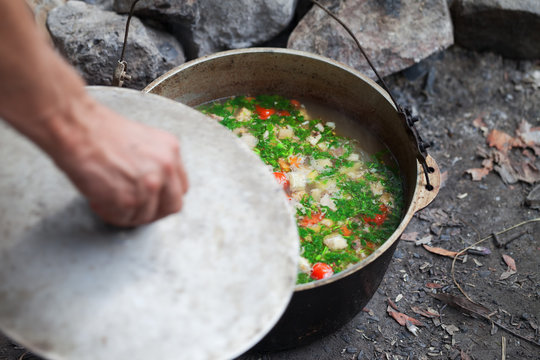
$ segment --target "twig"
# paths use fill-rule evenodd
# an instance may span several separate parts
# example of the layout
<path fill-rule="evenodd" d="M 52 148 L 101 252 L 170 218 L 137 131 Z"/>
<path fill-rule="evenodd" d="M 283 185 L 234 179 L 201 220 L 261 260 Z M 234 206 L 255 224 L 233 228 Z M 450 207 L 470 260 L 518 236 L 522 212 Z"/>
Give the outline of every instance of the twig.
<path fill-rule="evenodd" d="M 451 267 L 451 275 L 454 283 L 460 291 L 469 301 L 474 302 L 463 289 L 457 281 L 455 277 L 455 263 L 458 257 L 464 253 L 471 248 L 489 239 L 494 235 L 490 234 L 471 245 L 463 249 L 456 254 L 453 259 Z M 517 224 L 503 230 L 494 234 L 499 235 L 503 234 L 509 231 L 527 224 L 535 222 L 540 222 L 540 218 L 534 218 Z M 474 227 L 472 228 L 476 231 Z"/>
<path fill-rule="evenodd" d="M 466 299 L 465 298 L 442 293 L 436 294 L 430 294 L 429 295 L 443 302 L 443 303 L 470 315 L 475 315 L 487 321 L 509 333 L 523 340 L 540 347 L 540 343 L 531 338 L 526 337 L 498 322 L 493 320 L 491 317 L 497 313 L 496 311 L 490 313 L 489 309 L 482 305 Z M 442 309 L 440 314 L 442 317 Z"/>
<path fill-rule="evenodd" d="M 458 252 L 454 257 L 452 262 L 451 271 L 451 275 L 454 283 L 461 292 L 469 301 L 474 302 L 462 288 L 455 278 L 455 263 L 457 259 L 460 255 L 464 253 L 471 248 L 481 243 L 490 239 L 494 234 L 499 235 L 503 234 L 509 231 L 527 224 L 535 222 L 540 222 L 540 218 L 536 218 L 521 222 L 503 230 L 489 235 L 483 238 L 471 245 Z M 516 333 L 516 332 L 500 323 L 494 321 L 489 317 L 484 317 L 500 328 L 523 340 L 530 342 L 540 347 L 540 343 Z"/>
<path fill-rule="evenodd" d="M 501 360 L 506 360 L 506 346 L 507 342 L 506 341 L 506 337 L 502 336 L 501 349 Z"/>
<path fill-rule="evenodd" d="M 490 319 L 492 322 L 494 324 L 500 328 L 513 335 L 521 339 L 537 346 L 540 346 L 540 343 L 535 341 L 536 340 L 521 335 L 513 330 L 498 322 L 494 321 Z"/>

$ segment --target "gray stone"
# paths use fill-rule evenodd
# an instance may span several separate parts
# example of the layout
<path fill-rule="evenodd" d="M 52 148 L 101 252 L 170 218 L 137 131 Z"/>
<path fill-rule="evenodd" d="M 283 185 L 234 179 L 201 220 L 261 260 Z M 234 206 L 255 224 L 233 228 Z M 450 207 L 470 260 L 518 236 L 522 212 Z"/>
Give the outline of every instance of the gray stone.
<path fill-rule="evenodd" d="M 113 6 L 114 0 L 81 0 L 90 5 L 94 5 L 98 7 L 103 10 L 112 10 L 113 8 Z"/>
<path fill-rule="evenodd" d="M 490 276 L 491 275 L 491 271 L 489 270 L 480 270 L 479 272 L 478 270 L 478 275 L 483 278 L 486 278 Z"/>
<path fill-rule="evenodd" d="M 113 73 L 121 54 L 127 16 L 119 15 L 79 1 L 69 1 L 65 5 L 58 7 L 51 12 L 48 19 L 48 26 L 56 46 L 59 50 L 79 71 L 90 85 L 111 85 Z M 173 36 L 143 25 L 139 19 L 133 18 L 131 22 L 128 41 L 125 54 L 125 59 L 128 64 L 127 73 L 132 76 L 132 80 L 126 80 L 125 86 L 140 89 L 171 68 L 184 62 L 185 58 L 181 46 Z"/>
<path fill-rule="evenodd" d="M 407 1 L 403 0 L 388 0 L 384 1 L 372 0 L 353 1 L 333 0 L 330 10 L 349 26 L 374 64 L 378 72 L 383 76 L 402 70 L 439 51 L 453 44 L 452 26 L 446 0 Z M 374 78 L 374 75 L 349 34 L 338 23 L 319 8 L 315 6 L 300 22 L 289 38 L 288 47 L 320 54 L 349 65 Z"/>
<path fill-rule="evenodd" d="M 187 54 L 190 58 L 197 57 L 223 50 L 248 47 L 271 39 L 287 27 L 294 15 L 296 0 L 237 0 L 233 1 L 211 0 L 198 1 L 142 0 L 135 6 L 135 14 L 142 18 L 149 18 L 162 23 L 183 43 Z M 114 8 L 118 13 L 128 13 L 133 0 L 115 0 Z"/>
<path fill-rule="evenodd" d="M 531 208 L 540 210 L 540 184 L 537 184 L 531 191 L 528 195 L 526 199 L 526 204 Z"/>
<path fill-rule="evenodd" d="M 451 11 L 455 30 L 456 43 L 466 48 L 479 51 L 493 51 L 507 58 L 526 59 L 540 58 L 540 1 L 536 0 L 454 0 L 451 7 Z"/>
<path fill-rule="evenodd" d="M 400 249 L 396 249 L 393 255 L 394 258 L 401 259 L 405 258 L 405 253 Z"/>
<path fill-rule="evenodd" d="M 46 24 L 47 17 L 50 11 L 58 6 L 63 5 L 67 0 L 27 0 L 27 3 L 33 11 L 36 22 L 41 30 L 48 36 L 48 32 Z"/>

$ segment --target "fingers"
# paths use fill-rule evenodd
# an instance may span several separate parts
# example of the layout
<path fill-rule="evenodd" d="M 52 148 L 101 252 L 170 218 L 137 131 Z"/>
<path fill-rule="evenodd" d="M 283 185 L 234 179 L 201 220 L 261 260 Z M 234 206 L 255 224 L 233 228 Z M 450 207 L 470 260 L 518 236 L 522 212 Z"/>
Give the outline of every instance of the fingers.
<path fill-rule="evenodd" d="M 124 227 L 134 226 L 132 220 L 135 216 L 137 209 L 135 202 L 128 204 L 120 200 L 111 198 L 107 201 L 102 201 L 98 202 L 94 201 L 90 201 L 90 206 L 94 213 L 100 217 L 105 223 L 117 226 Z"/>
<path fill-rule="evenodd" d="M 132 214 L 132 216 L 129 220 L 129 225 L 134 226 L 148 223 L 157 219 L 157 211 L 159 207 L 161 189 L 167 181 L 162 174 L 158 171 L 142 176 L 138 181 L 136 186 L 138 195 L 138 205 L 136 209 Z"/>
<path fill-rule="evenodd" d="M 186 193 L 189 187 L 189 183 L 188 179 L 187 174 L 183 166 L 183 164 L 180 153 L 180 152 L 179 148 L 177 152 L 176 150 L 176 162 L 175 162 L 177 167 L 176 170 L 177 174 L 179 174 L 180 182 L 182 186 L 182 194 Z"/>
<path fill-rule="evenodd" d="M 71 151 L 63 151 L 56 154 L 55 162 L 65 172 L 82 194 L 86 196 L 93 211 L 106 222 L 118 226 L 135 226 L 149 223 L 180 210 L 182 206 L 182 198 L 188 188 L 188 179 L 181 160 L 178 139 L 170 133 L 130 121 L 100 105 L 96 105 L 89 111 L 80 113 L 88 128 L 69 143 Z"/>
<path fill-rule="evenodd" d="M 157 214 L 157 218 L 163 217 L 176 212 L 182 208 L 183 200 L 182 198 L 187 190 L 187 178 L 182 166 L 177 167 L 165 185 L 160 195 L 160 207 Z"/>
<path fill-rule="evenodd" d="M 148 174 L 139 179 L 138 190 L 139 205 L 135 211 L 131 213 L 131 218 L 127 221 L 127 225 L 132 226 L 140 225 L 149 223 L 179 211 L 182 207 L 183 201 L 183 195 L 187 192 L 188 186 L 188 182 L 187 175 L 183 166 L 177 144 L 173 148 L 173 160 L 170 162 L 165 162 L 153 173 Z"/>
<path fill-rule="evenodd" d="M 187 176 L 181 160 L 178 144 L 176 138 L 172 147 L 172 162 L 163 164 L 161 181 L 158 186 L 157 181 L 152 182 L 148 177 L 145 184 L 147 201 L 143 203 L 144 209 L 132 221 L 132 225 L 138 225 L 151 222 L 177 212 L 182 208 L 183 200 L 183 195 L 187 192 L 188 186 Z"/>

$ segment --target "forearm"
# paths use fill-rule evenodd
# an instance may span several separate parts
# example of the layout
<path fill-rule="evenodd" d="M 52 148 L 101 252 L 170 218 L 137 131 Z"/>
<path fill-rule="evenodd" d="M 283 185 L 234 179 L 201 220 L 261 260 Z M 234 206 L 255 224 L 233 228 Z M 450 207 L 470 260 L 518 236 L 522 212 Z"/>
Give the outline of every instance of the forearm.
<path fill-rule="evenodd" d="M 187 191 L 188 181 L 180 157 L 178 140 L 170 134 L 130 121 L 99 104 L 86 93 L 84 82 L 76 73 L 49 45 L 34 23 L 32 15 L 23 0 L 0 0 L 0 50 L 0 116 L 48 153 L 58 166 L 89 201 L 90 206 L 106 221 L 113 224 L 133 226 L 150 222 L 177 211 L 182 207 L 182 195 Z"/>
<path fill-rule="evenodd" d="M 32 15 L 24 0 L 0 0 L 0 13 L 2 17 L 0 24 L 0 44 L 2 51 L 0 58 L 0 116 L 18 130 L 51 154 L 61 150 L 56 148 L 65 146 L 65 134 L 70 132 L 73 136 L 76 132 L 68 128 L 81 126 L 73 123 L 73 107 L 92 106 L 86 94 L 83 81 L 69 65 L 52 49 L 36 25 Z"/>

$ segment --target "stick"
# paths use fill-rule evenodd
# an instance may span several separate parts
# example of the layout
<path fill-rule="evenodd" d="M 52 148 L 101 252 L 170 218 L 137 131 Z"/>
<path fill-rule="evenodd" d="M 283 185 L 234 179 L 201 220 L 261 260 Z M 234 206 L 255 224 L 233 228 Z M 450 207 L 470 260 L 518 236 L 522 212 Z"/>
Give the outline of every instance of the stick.
<path fill-rule="evenodd" d="M 457 281 L 455 277 L 455 263 L 458 257 L 464 253 L 471 248 L 485 241 L 490 239 L 494 235 L 500 235 L 514 229 L 527 224 L 535 222 L 540 222 L 540 218 L 534 218 L 517 224 L 503 230 L 499 232 L 491 234 L 481 239 L 475 243 L 467 247 L 460 251 L 454 256 L 451 267 L 451 272 L 452 278 L 454 283 L 460 291 L 469 301 L 474 302 L 463 289 Z"/>
<path fill-rule="evenodd" d="M 506 360 L 506 337 L 502 336 L 501 349 L 502 354 L 501 359 L 502 360 Z"/>

